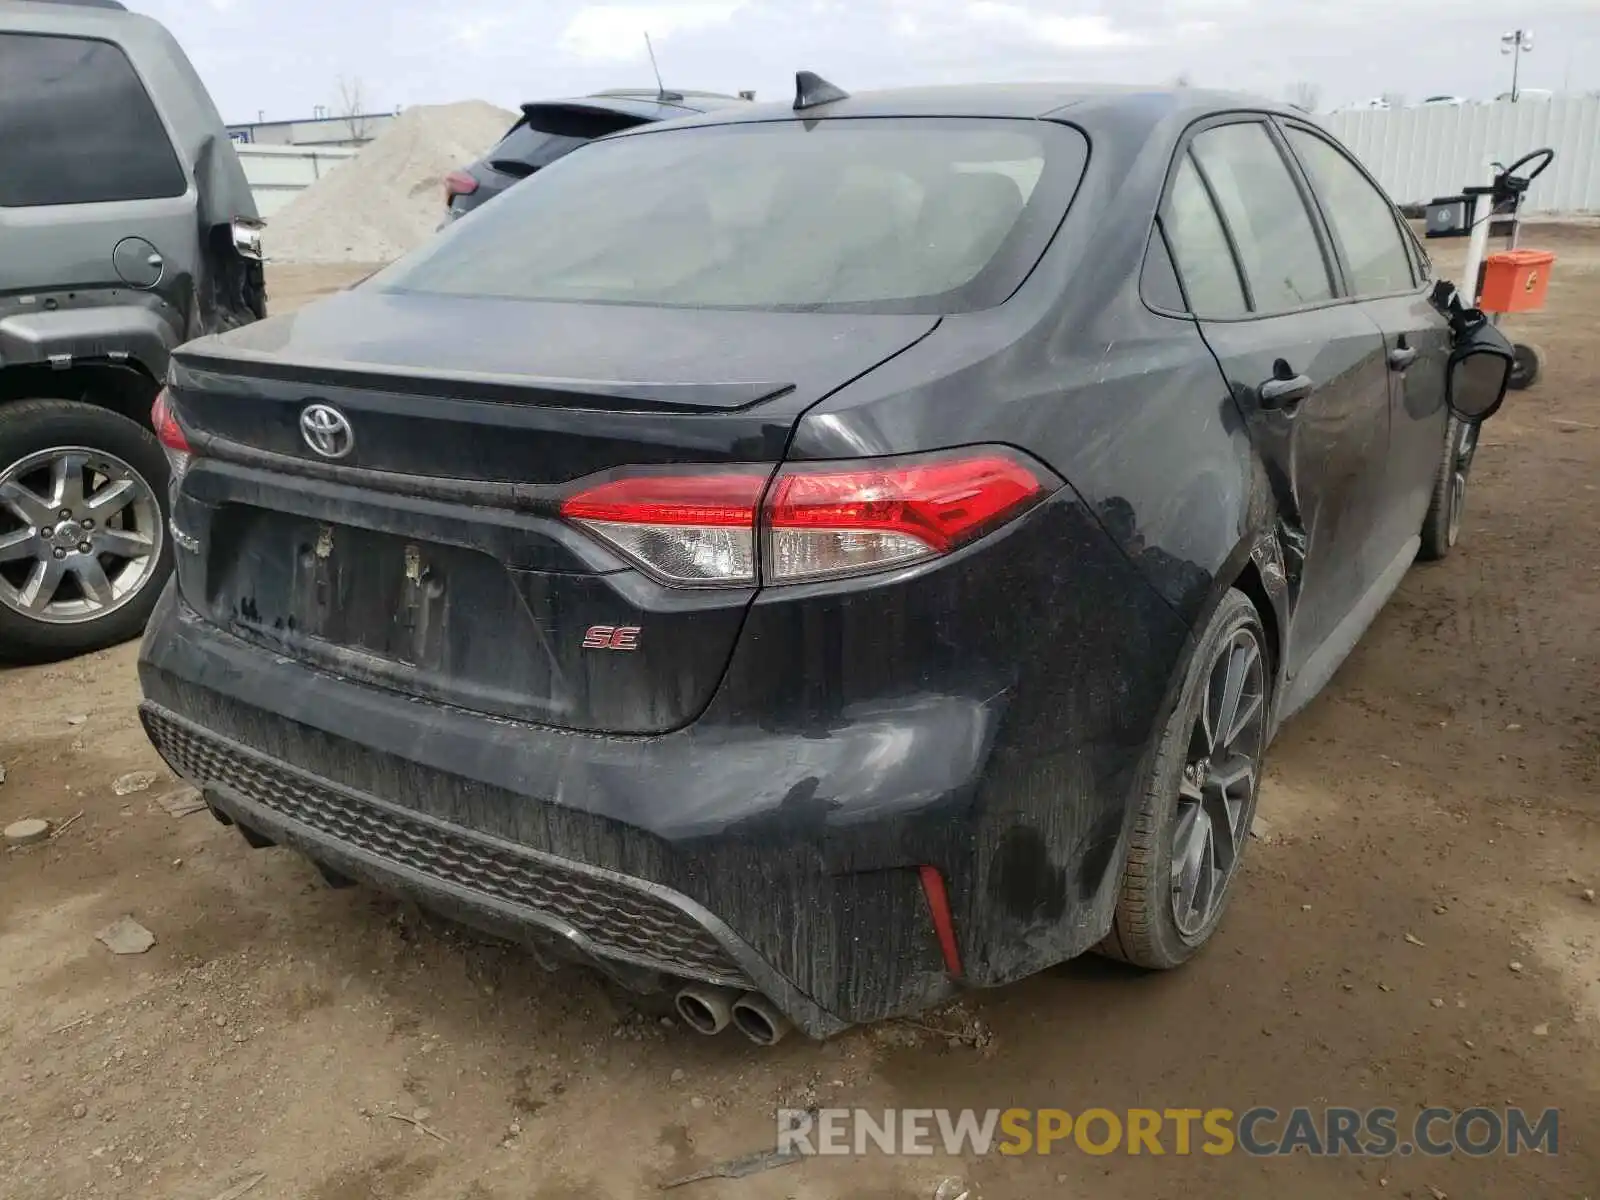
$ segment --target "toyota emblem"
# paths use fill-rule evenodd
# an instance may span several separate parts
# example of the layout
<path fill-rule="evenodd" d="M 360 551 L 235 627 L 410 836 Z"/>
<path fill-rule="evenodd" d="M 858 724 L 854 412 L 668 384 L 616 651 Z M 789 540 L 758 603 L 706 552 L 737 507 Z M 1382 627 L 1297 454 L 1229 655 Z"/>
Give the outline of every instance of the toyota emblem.
<path fill-rule="evenodd" d="M 311 450 L 327 459 L 342 459 L 351 453 L 355 443 L 354 432 L 348 419 L 337 408 L 321 403 L 312 403 L 301 412 L 299 423 L 303 439 Z"/>

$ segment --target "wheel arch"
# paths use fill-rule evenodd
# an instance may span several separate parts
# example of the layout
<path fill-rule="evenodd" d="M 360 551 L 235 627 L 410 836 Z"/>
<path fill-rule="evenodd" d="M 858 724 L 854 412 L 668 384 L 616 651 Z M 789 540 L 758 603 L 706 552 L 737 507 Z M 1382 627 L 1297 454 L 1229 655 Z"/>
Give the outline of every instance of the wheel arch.
<path fill-rule="evenodd" d="M 156 377 L 134 360 L 123 362 L 106 360 L 77 362 L 61 370 L 40 362 L 0 367 L 0 420 L 8 403 L 26 399 L 59 399 L 89 404 L 115 412 L 150 429 L 150 407 L 160 386 Z"/>
<path fill-rule="evenodd" d="M 1260 616 L 1267 639 L 1272 670 L 1274 695 L 1281 695 L 1288 649 L 1289 624 L 1291 616 L 1289 591 L 1283 547 L 1277 529 L 1268 526 L 1254 530 L 1241 538 L 1216 573 L 1205 602 L 1196 615 L 1192 627 L 1196 638 L 1205 629 L 1229 590 L 1239 590 L 1251 600 Z"/>

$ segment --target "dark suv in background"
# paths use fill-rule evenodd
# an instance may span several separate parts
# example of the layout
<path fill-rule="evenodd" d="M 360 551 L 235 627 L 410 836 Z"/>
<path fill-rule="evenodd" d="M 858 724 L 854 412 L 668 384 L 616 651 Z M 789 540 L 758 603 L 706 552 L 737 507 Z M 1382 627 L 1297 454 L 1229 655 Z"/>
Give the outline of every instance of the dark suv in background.
<path fill-rule="evenodd" d="M 449 174 L 445 181 L 446 224 L 476 208 L 513 185 L 593 139 L 644 124 L 678 118 L 748 103 L 754 95 L 734 96 L 709 92 L 682 92 L 617 89 L 573 99 L 529 103 L 522 106 L 522 116 L 484 159 Z"/>
<path fill-rule="evenodd" d="M 252 321 L 265 313 L 257 215 L 250 190 L 214 105 L 180 47 L 162 26 L 109 0 L 14 0 L 0 5 L 0 660 L 40 660 L 82 652 L 131 638 L 142 629 L 172 564 L 166 521 L 168 465 L 149 425 L 148 413 L 173 348 L 184 341 Z"/>

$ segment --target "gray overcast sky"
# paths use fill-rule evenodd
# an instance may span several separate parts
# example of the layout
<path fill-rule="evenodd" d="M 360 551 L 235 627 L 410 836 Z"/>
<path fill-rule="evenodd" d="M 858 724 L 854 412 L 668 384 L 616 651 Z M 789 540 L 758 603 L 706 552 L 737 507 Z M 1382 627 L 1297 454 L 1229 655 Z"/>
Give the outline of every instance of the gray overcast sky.
<path fill-rule="evenodd" d="M 816 0 L 633 0 L 607 4 L 565 0 L 130 0 L 129 6 L 160 18 L 182 41 L 229 122 L 307 116 L 316 104 L 337 105 L 340 78 L 361 81 L 369 109 L 480 98 L 510 107 L 523 100 L 650 81 L 642 34 L 649 30 L 668 86 L 729 91 L 755 87 L 766 100 L 789 94 L 795 68 L 813 68 L 848 89 L 987 79 L 1166 82 L 1183 73 L 1197 84 L 1234 87 L 1280 97 L 1297 80 L 1319 85 L 1324 107 L 1390 92 L 1416 99 L 1438 92 L 1488 98 L 1509 87 L 1510 63 L 1499 54 L 1498 36 L 1516 23 L 1535 31 L 1535 50 L 1523 59 L 1523 85 L 1561 90 L 1600 91 L 1600 0 L 1441 0 L 1432 4 L 1385 0 Z"/>

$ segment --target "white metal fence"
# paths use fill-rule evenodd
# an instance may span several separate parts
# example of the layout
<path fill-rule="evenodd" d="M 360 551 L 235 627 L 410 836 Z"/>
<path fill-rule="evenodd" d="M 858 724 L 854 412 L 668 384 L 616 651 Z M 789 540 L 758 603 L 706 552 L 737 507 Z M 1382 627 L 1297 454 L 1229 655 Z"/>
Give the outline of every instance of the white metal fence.
<path fill-rule="evenodd" d="M 1572 97 L 1547 100 L 1337 112 L 1319 117 L 1326 127 L 1357 153 L 1397 203 L 1423 203 L 1437 196 L 1458 194 L 1463 186 L 1485 181 L 1489 162 L 1508 164 L 1531 150 L 1549 145 L 1557 152 L 1554 163 L 1531 188 L 1523 205 L 1523 212 L 1572 213 L 1600 211 L 1600 97 Z"/>
<path fill-rule="evenodd" d="M 356 155 L 358 150 L 335 147 L 302 147 L 241 143 L 234 145 L 261 216 L 267 219 L 291 201 L 298 192 L 308 187 L 323 175 Z"/>

